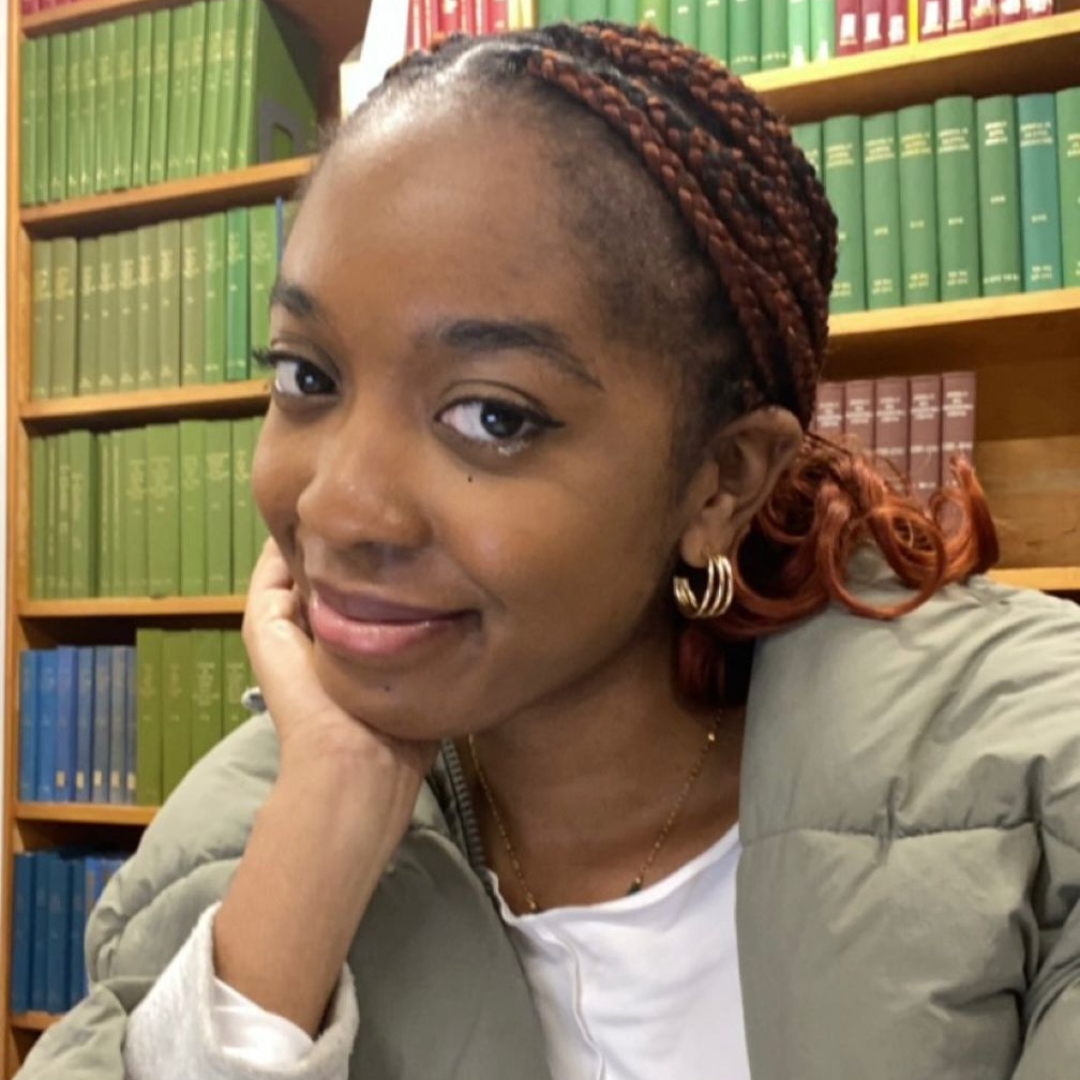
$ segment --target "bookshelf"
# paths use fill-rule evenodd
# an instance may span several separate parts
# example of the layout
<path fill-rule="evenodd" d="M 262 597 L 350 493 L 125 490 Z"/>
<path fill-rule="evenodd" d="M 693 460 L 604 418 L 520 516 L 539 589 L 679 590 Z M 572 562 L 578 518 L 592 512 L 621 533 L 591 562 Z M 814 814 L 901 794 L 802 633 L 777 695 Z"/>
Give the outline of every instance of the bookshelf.
<path fill-rule="evenodd" d="M 977 466 L 1002 528 L 1003 567 L 991 575 L 1002 583 L 1080 597 L 1080 360 L 1080 288 L 840 316 L 833 318 L 826 377 L 836 379 L 970 367 L 979 371 Z M 9 100 L 8 262 L 8 505 L 25 505 L 29 487 L 28 438 L 76 427 L 104 428 L 186 418 L 222 418 L 252 415 L 265 407 L 268 391 L 263 381 L 63 399 L 29 400 L 31 240 L 122 229 L 163 219 L 222 210 L 290 193 L 312 166 L 309 158 L 26 209 L 19 207 L 18 93 Z M 756 74 L 747 80 L 791 123 L 815 120 L 853 109 L 870 113 L 959 92 L 982 94 L 1058 89 L 1080 79 L 1080 0 L 1070 0 L 1064 15 L 922 44 L 849 57 L 813 67 Z M 69 600 L 29 599 L 28 527 L 24 514 L 8 515 L 8 564 L 5 741 L 7 767 L 3 825 L 10 850 L 2 866 L 4 941 L 11 941 L 12 853 L 77 840 L 99 840 L 130 847 L 157 811 L 151 807 L 23 803 L 18 800 L 18 654 L 23 648 L 104 640 L 120 625 L 238 626 L 244 603 L 243 596 Z M 9 82 L 19 86 L 19 37 L 69 29 L 126 14 L 175 6 L 166 0 L 84 0 L 21 20 L 17 3 L 9 4 Z M 368 7 L 366 0 L 285 0 L 324 44 L 324 85 L 335 84 L 336 64 L 362 33 Z M 0 968 L 4 1023 L 3 1076 L 11 1077 L 35 1039 L 57 1019 L 44 1013 L 11 1014 L 6 960 Z M 333 115 L 333 93 L 327 88 L 324 117 Z"/>

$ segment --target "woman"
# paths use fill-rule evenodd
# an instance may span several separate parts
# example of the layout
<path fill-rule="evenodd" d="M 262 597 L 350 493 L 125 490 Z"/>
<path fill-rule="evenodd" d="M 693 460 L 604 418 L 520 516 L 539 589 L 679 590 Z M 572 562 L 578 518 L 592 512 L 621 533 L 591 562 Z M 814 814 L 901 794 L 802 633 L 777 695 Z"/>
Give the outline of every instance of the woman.
<path fill-rule="evenodd" d="M 749 1077 L 759 1079 L 1065 1077 L 1080 1048 L 1080 620 L 1071 604 L 994 585 L 980 576 L 998 557 L 989 511 L 968 466 L 956 464 L 957 486 L 932 506 L 958 519 L 949 534 L 862 458 L 808 434 L 835 263 L 835 221 L 814 174 L 782 125 L 722 67 L 656 34 L 596 23 L 450 44 L 404 62 L 331 144 L 307 190 L 273 297 L 273 402 L 254 468 L 257 502 L 273 533 L 254 578 L 243 631 L 268 709 L 201 762 L 172 798 L 99 905 L 87 937 L 95 990 L 32 1054 L 23 1077 L 554 1078 Z"/>

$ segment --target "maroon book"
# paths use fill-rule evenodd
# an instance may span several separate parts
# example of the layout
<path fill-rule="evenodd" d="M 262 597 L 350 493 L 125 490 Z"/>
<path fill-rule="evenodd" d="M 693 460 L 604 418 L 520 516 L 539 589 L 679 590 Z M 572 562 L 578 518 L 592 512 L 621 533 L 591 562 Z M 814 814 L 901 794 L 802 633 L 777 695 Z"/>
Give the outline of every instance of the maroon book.
<path fill-rule="evenodd" d="M 907 0 L 887 0 L 886 7 L 887 29 L 886 33 L 887 45 L 892 46 L 907 44 L 910 38 L 909 29 L 909 5 Z"/>
<path fill-rule="evenodd" d="M 814 419 L 810 429 L 824 438 L 838 442 L 843 433 L 843 411 L 844 399 L 843 384 L 836 382 L 822 382 L 818 386 Z"/>
<path fill-rule="evenodd" d="M 837 56 L 856 54 L 861 50 L 860 27 L 861 0 L 836 0 L 836 30 Z"/>
<path fill-rule="evenodd" d="M 997 20 L 997 5 L 996 0 L 971 0 L 969 19 L 970 29 L 976 30 L 994 26 Z"/>
<path fill-rule="evenodd" d="M 441 6 L 438 29 L 443 34 L 448 35 L 462 31 L 463 26 L 462 3 L 468 0 L 441 0 Z"/>
<path fill-rule="evenodd" d="M 38 11 L 51 10 L 56 6 L 55 0 L 38 0 L 37 9 Z"/>
<path fill-rule="evenodd" d="M 969 18 L 969 0 L 947 0 L 946 15 L 946 34 L 951 35 L 966 32 L 970 29 Z"/>
<path fill-rule="evenodd" d="M 871 51 L 883 48 L 886 44 L 886 0 L 861 0 L 861 45 L 863 51 Z"/>
<path fill-rule="evenodd" d="M 1025 19 L 1031 19 L 1044 17 L 1054 13 L 1054 5 L 1053 0 L 1024 0 Z"/>
<path fill-rule="evenodd" d="M 942 472 L 944 483 L 950 483 L 949 461 L 955 456 L 961 457 L 974 464 L 976 388 L 976 376 L 973 371 L 944 373 L 941 377 L 942 383 Z"/>
<path fill-rule="evenodd" d="M 919 0 L 919 41 L 927 40 L 943 36 L 945 32 L 945 26 L 943 4 L 945 0 Z"/>
<path fill-rule="evenodd" d="M 852 450 L 859 451 L 872 452 L 875 444 L 874 423 L 874 392 L 872 380 L 851 380 L 844 383 L 844 430 L 845 442 Z"/>
<path fill-rule="evenodd" d="M 941 484 L 941 433 L 942 419 L 941 398 L 942 388 L 940 375 L 911 377 L 909 384 L 910 410 L 910 472 L 914 493 L 925 505 Z"/>
<path fill-rule="evenodd" d="M 999 25 L 1002 25 L 1023 20 L 1025 16 L 1023 0 L 998 0 L 998 12 L 997 21 Z"/>
<path fill-rule="evenodd" d="M 441 0 L 422 0 L 422 17 L 421 40 L 423 49 L 430 48 L 434 36 L 440 32 L 440 22 Z"/>
<path fill-rule="evenodd" d="M 35 13 L 38 9 L 37 0 L 21 0 L 21 14 L 25 16 Z"/>
<path fill-rule="evenodd" d="M 407 39 L 407 51 L 411 53 L 424 47 L 423 35 L 422 0 L 409 0 Z"/>
<path fill-rule="evenodd" d="M 488 7 L 489 11 L 488 18 L 490 28 L 492 33 L 500 33 L 509 30 L 509 0 L 488 0 Z"/>
<path fill-rule="evenodd" d="M 900 478 L 906 478 L 909 472 L 910 416 L 910 405 L 908 379 L 901 377 L 888 377 L 874 380 L 875 452 L 877 457 L 895 469 Z M 886 467 L 882 473 L 899 489 L 902 485 L 897 482 L 897 476 Z"/>

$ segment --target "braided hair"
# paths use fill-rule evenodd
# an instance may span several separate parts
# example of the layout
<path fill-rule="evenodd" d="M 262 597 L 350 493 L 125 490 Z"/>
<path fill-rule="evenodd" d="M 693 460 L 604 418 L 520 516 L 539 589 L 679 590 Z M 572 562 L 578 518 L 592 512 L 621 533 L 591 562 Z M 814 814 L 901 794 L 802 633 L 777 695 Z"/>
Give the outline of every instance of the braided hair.
<path fill-rule="evenodd" d="M 659 353 L 676 361 L 691 422 L 673 436 L 681 473 L 699 462 L 704 441 L 730 419 L 770 404 L 793 412 L 805 432 L 802 448 L 730 555 L 735 573 L 735 602 L 721 619 L 680 624 L 676 662 L 682 688 L 692 698 L 713 705 L 745 702 L 754 640 L 783 629 L 835 601 L 864 617 L 889 620 L 916 609 L 945 584 L 987 570 L 998 561 L 998 542 L 986 500 L 970 466 L 960 458 L 950 463 L 953 482 L 923 506 L 914 496 L 909 480 L 862 453 L 809 431 L 826 351 L 829 294 L 836 269 L 837 221 L 819 180 L 787 128 L 740 79 L 714 60 L 650 28 L 595 21 L 477 38 L 456 34 L 398 62 L 330 144 L 360 130 L 370 112 L 438 92 L 487 94 L 487 101 L 535 103 L 554 130 L 586 130 L 585 145 L 569 159 L 570 171 L 597 176 L 599 192 L 584 212 L 597 233 L 592 260 L 607 263 L 611 332 L 655 337 Z M 847 564 L 857 546 L 875 543 L 898 577 L 917 593 L 905 603 L 886 608 L 865 605 L 844 586 Z M 642 219 L 631 194 L 643 179 L 651 191 L 662 191 L 660 231 L 642 241 L 637 258 L 612 259 L 608 253 L 634 243 L 625 222 Z M 627 302 L 634 290 L 652 290 L 651 302 Z M 675 259 L 652 256 L 665 246 Z"/>

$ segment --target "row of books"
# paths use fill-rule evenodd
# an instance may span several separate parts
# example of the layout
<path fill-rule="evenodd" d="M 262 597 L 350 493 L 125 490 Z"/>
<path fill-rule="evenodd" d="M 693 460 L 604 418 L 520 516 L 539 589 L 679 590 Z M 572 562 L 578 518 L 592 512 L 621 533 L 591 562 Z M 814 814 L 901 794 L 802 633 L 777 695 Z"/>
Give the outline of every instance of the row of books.
<path fill-rule="evenodd" d="M 1056 0 L 918 0 L 918 39 L 924 40 L 989 28 L 993 26 L 1040 18 L 1055 14 L 1057 7 Z"/>
<path fill-rule="evenodd" d="M 66 33 L 25 39 L 22 44 L 20 186 L 22 205 L 32 205 L 224 171 L 312 152 L 317 139 L 317 94 L 320 63 L 318 48 L 303 27 L 284 10 L 260 0 L 200 0 L 180 7 L 131 15 Z"/>
<path fill-rule="evenodd" d="M 19 797 L 22 801 L 160 806 L 194 763 L 249 717 L 240 700 L 254 678 L 239 631 L 206 630 L 166 631 L 144 628 L 137 630 L 135 646 L 60 647 L 52 650 L 27 650 L 20 654 Z"/>
<path fill-rule="evenodd" d="M 81 239 L 63 238 L 33 243 L 31 398 L 79 396 L 250 379 L 251 352 L 268 344 L 270 297 L 286 235 L 298 205 L 279 198 L 275 204 L 237 209 L 202 217 L 168 221 L 121 233 Z"/>
<path fill-rule="evenodd" d="M 960 455 L 973 463 L 976 420 L 976 373 L 960 371 L 938 374 L 819 383 L 812 429 L 822 436 L 866 452 L 896 469 L 896 475 L 886 468 L 886 477 L 892 479 L 910 477 L 913 493 L 926 503 L 934 492 L 950 481 L 948 466 L 951 456 Z"/>
<path fill-rule="evenodd" d="M 198 596 L 244 594 L 267 532 L 252 498 L 251 465 L 263 418 L 259 417 L 217 421 L 193 420 L 108 432 L 73 431 L 31 440 L 31 506 L 30 537 L 31 597 L 43 599 Z"/>
<path fill-rule="evenodd" d="M 92 853 L 70 849 L 17 853 L 14 858 L 14 900 L 10 1004 L 12 1014 L 41 1011 L 59 1015 L 74 1007 L 88 992 L 84 947 L 85 929 L 91 910 L 126 857 L 113 853 Z"/>
<path fill-rule="evenodd" d="M 793 136 L 821 176 L 839 223 L 838 265 L 830 305 L 834 313 L 1080 286 L 1080 87 L 1057 92 L 979 99 L 960 95 L 869 117 L 843 116 L 793 127 Z"/>
<path fill-rule="evenodd" d="M 25 16 L 30 15 L 75 3 L 85 2 L 83 0 L 21 0 L 21 13 Z"/>

